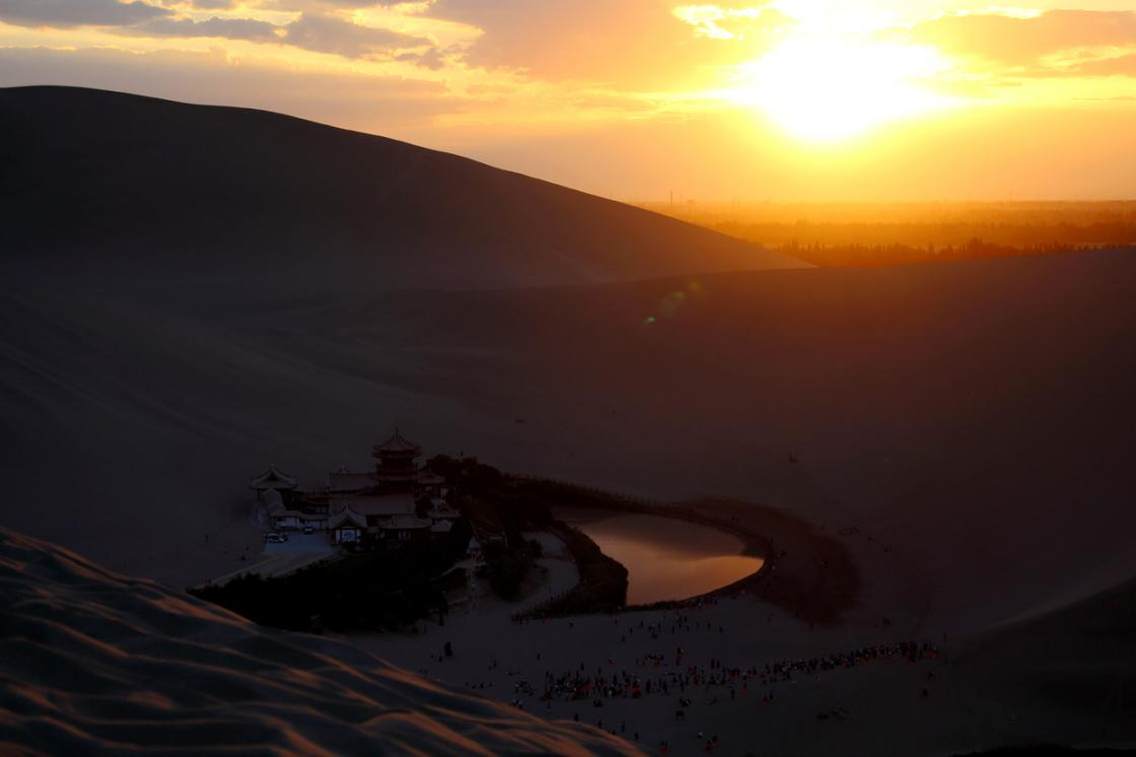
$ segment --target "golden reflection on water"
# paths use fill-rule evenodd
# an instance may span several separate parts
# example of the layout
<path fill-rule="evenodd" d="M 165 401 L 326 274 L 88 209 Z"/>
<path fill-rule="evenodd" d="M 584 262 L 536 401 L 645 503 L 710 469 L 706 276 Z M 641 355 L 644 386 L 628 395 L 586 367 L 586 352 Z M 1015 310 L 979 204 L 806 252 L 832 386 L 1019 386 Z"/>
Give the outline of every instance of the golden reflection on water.
<path fill-rule="evenodd" d="M 609 556 L 623 564 L 629 571 L 628 604 L 644 604 L 667 600 L 680 600 L 706 593 L 739 580 L 759 570 L 763 564 L 763 559 L 740 554 L 745 546 L 739 538 L 717 529 L 668 518 L 644 515 L 616 515 L 599 519 L 582 518 L 576 521 L 570 516 L 565 519 L 584 532 Z"/>

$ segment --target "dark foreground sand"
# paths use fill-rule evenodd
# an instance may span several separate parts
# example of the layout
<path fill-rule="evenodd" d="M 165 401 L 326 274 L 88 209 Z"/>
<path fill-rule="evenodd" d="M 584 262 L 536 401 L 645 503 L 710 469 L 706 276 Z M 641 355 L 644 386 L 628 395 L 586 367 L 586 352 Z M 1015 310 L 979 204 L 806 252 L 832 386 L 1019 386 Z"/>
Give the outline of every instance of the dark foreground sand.
<path fill-rule="evenodd" d="M 265 631 L 225 611 L 153 583 L 112 573 L 68 551 L 0 529 L 0 752 L 59 754 L 121 753 L 139 750 L 195 754 L 223 752 L 333 754 L 429 753 L 434 754 L 509 753 L 633 754 L 632 746 L 586 726 L 550 722 L 474 695 L 457 693 L 379 660 L 353 646 L 325 639 Z"/>

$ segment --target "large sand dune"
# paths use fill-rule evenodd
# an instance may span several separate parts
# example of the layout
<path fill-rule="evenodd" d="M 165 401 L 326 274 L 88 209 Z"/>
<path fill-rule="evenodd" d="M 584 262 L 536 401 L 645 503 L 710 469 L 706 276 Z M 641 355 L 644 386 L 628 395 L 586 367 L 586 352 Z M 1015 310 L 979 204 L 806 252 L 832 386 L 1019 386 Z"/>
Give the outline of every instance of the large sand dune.
<path fill-rule="evenodd" d="M 860 271 L 810 270 L 713 276 L 601 287 L 467 293 L 414 292 L 369 296 L 279 296 L 251 290 L 162 288 L 88 275 L 21 276 L 19 289 L 3 293 L 0 347 L 5 357 L 0 402 L 8 453 L 3 456 L 4 523 L 67 544 L 121 569 L 183 584 L 232 570 L 256 536 L 243 522 L 247 478 L 271 461 L 313 483 L 338 464 L 366 465 L 369 445 L 397 422 L 433 451 L 472 453 L 503 467 L 669 498 L 718 493 L 787 507 L 830 529 L 859 528 L 848 540 L 880 573 L 865 580 L 879 602 L 905 608 L 917 620 L 973 629 L 1072 601 L 1136 575 L 1131 541 L 1136 411 L 1130 380 L 1136 373 L 1136 312 L 1129 299 L 1136 282 L 1136 257 L 1123 253 L 1093 254 Z"/>
<path fill-rule="evenodd" d="M 0 529 L 0 598 L 5 606 L 0 631 L 0 752 L 19 747 L 46 754 L 109 754 L 137 750 L 192 753 L 250 753 L 361 754 L 638 753 L 624 741 L 587 726 L 544 721 L 509 706 L 454 692 L 383 662 L 347 644 L 319 638 L 265 631 L 230 613 L 145 580 L 131 579 L 108 571 L 68 551 Z"/>
<path fill-rule="evenodd" d="M 862 270 L 789 270 L 716 273 L 754 252 L 727 239 L 455 158 L 266 114 L 191 107 L 94 93 L 34 89 L 0 92 L 4 152 L 0 319 L 0 474 L 4 482 L 0 523 L 85 553 L 115 569 L 183 586 L 245 566 L 260 547 L 244 483 L 271 461 L 313 485 L 338 464 L 367 465 L 370 445 L 397 423 L 431 452 L 474 454 L 500 467 L 669 499 L 717 494 L 784 507 L 845 540 L 862 571 L 860 605 L 823 642 L 835 649 L 888 628 L 893 637 L 981 639 L 973 682 L 997 677 L 1006 699 L 1018 695 L 1037 653 L 1015 639 L 1057 633 L 1077 654 L 1047 678 L 1110 687 L 1108 676 L 1082 676 L 1116 656 L 1094 661 L 1087 638 L 1066 615 L 1136 576 L 1133 450 L 1136 446 L 1136 306 L 1136 255 L 1121 251 Z M 133 154 L 140 144 L 91 120 L 91 137 L 73 125 L 102 106 L 125 109 L 147 126 L 144 148 L 168 157 L 161 172 Z M 361 195 L 375 187 L 375 166 L 396 186 L 376 205 L 327 201 L 305 183 L 328 164 Z M 217 136 L 201 149 L 191 137 L 235 119 L 264 132 L 236 149 Z M 806 652 L 814 637 L 792 624 L 784 634 L 795 654 Z M 231 180 L 207 189 L 219 161 L 236 161 Z M 537 281 L 571 285 L 471 291 L 486 285 Z M 1093 723 L 1054 736 L 1090 743 Z M 456 194 L 437 197 L 438 182 L 423 176 L 449 176 Z M 1008 742 L 982 737 L 940 739 L 960 746 Z M 307 157 L 282 166 L 274 143 Z M 997 667 L 1009 647 L 1028 657 Z M 764 611 L 730 610 L 746 624 Z M 1051 701 L 1038 721 L 1061 720 Z M 555 237 L 569 246 L 531 246 Z M 170 153 L 172 134 L 188 151 Z M 358 244 L 378 234 L 374 251 Z"/>
<path fill-rule="evenodd" d="M 115 268 L 131 276 L 154 275 L 156 263 L 166 279 L 214 282 L 219 274 L 236 271 L 257 277 L 261 289 L 302 270 L 309 287 L 382 289 L 397 285 L 472 287 L 482 285 L 589 282 L 711 270 L 740 270 L 804 265 L 746 243 L 666 217 L 447 154 L 262 111 L 190 105 L 130 95 L 72 88 L 31 87 L 0 90 L 0 243 L 5 256 L 31 256 L 52 269 Z"/>

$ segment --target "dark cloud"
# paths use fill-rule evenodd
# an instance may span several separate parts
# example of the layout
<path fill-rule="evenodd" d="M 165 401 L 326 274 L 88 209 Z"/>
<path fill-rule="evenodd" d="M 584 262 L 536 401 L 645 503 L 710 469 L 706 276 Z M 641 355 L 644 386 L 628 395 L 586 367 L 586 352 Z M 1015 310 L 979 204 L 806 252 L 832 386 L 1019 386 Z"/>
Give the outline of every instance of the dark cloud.
<path fill-rule="evenodd" d="M 153 36 L 195 37 L 218 37 L 256 41 L 279 41 L 275 33 L 278 28 L 272 24 L 252 19 L 214 17 L 203 21 L 195 21 L 187 19 L 174 19 L 162 18 L 132 27 L 130 31 Z"/>
<path fill-rule="evenodd" d="M 429 40 L 413 37 L 389 30 L 364 27 L 330 16 L 305 13 L 298 20 L 286 26 L 285 43 L 315 51 L 331 53 L 353 58 L 372 57 L 391 52 L 398 48 L 427 45 Z"/>
<path fill-rule="evenodd" d="M 41 26 L 62 27 L 87 26 L 127 26 L 171 15 L 171 11 L 137 0 L 133 2 L 120 3 L 115 0 L 0 0 L 0 19 L 12 24 L 37 27 Z"/>
<path fill-rule="evenodd" d="M 206 10 L 219 10 L 233 8 L 236 4 L 236 0 L 192 0 L 192 5 L 196 8 Z"/>
<path fill-rule="evenodd" d="M 263 42 L 279 42 L 315 51 L 332 53 L 352 58 L 364 58 L 392 54 L 398 48 L 429 47 L 429 41 L 388 30 L 363 27 L 343 19 L 318 13 L 304 12 L 299 19 L 283 27 L 255 19 L 214 17 L 201 21 L 175 17 L 174 11 L 137 0 L 122 3 L 115 0 L 0 0 L 0 19 L 6 22 L 26 26 L 63 28 L 81 26 L 107 27 L 120 34 L 175 37 L 216 37 Z M 437 52 L 411 52 L 422 66 L 435 67 L 441 65 Z M 191 0 L 195 8 L 232 7 L 234 0 Z M 335 0 L 337 4 L 375 5 L 375 1 L 354 3 Z"/>
<path fill-rule="evenodd" d="M 1000 15 L 980 15 L 948 16 L 918 25 L 911 31 L 916 41 L 932 44 L 948 53 L 976 56 L 999 64 L 1029 68 L 1039 66 L 1042 57 L 1078 48 L 1136 45 L 1136 12 L 1120 12 L 1059 10 L 1048 12 L 1034 18 L 1018 18 Z"/>
<path fill-rule="evenodd" d="M 191 102 L 269 109 L 348 128 L 382 132 L 405 139 L 432 122 L 440 114 L 453 112 L 454 106 L 441 83 L 349 73 L 314 73 L 246 64 L 234 65 L 223 52 L 158 51 L 145 53 L 130 53 L 113 49 L 54 50 L 46 48 L 0 48 L 0 87 L 39 84 L 82 86 L 130 92 Z"/>

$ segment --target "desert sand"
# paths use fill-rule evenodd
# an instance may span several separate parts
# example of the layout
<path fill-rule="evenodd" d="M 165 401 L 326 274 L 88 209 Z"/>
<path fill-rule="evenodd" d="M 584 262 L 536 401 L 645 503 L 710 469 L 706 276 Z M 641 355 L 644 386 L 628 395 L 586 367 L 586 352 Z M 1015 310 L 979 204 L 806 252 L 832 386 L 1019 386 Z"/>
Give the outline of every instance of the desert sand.
<path fill-rule="evenodd" d="M 552 476 L 670 500 L 713 493 L 784 507 L 830 530 L 857 528 L 890 546 L 904 605 L 963 631 L 1103 591 L 1131 575 L 1130 510 L 1117 506 L 1133 488 L 1127 458 L 1135 426 L 1129 387 L 1134 323 L 1127 296 L 1136 268 L 1126 253 L 1102 254 L 867 271 L 800 271 L 699 277 L 704 293 L 650 327 L 641 319 L 688 281 L 665 280 L 598 288 L 462 293 L 400 293 L 296 302 L 195 291 L 133 289 L 131 283 L 84 277 L 21 278 L 21 289 L 3 294 L 4 424 L 11 451 L 0 463 L 10 487 L 4 515 L 9 526 L 64 543 L 120 569 L 184 586 L 241 567 L 240 556 L 256 545 L 245 481 L 271 461 L 314 485 L 338 464 L 364 465 L 370 443 L 397 422 L 433 452 L 474 454 L 507 470 Z"/>
<path fill-rule="evenodd" d="M 698 272 L 701 230 L 656 255 L 649 234 L 599 277 L 580 276 L 573 254 L 593 266 L 598 236 L 527 249 L 540 276 L 486 276 L 454 288 L 482 247 L 403 248 L 416 215 L 377 216 L 392 235 L 379 258 L 414 257 L 414 275 L 352 267 L 349 244 L 324 248 L 301 235 L 274 266 L 270 247 L 243 261 L 241 229 L 227 236 L 221 223 L 164 246 L 146 220 L 173 196 L 176 176 L 148 173 L 146 189 L 129 198 L 139 229 L 119 217 L 106 244 L 73 245 L 65 228 L 45 251 L 28 241 L 42 217 L 11 226 L 0 271 L 13 285 L 0 294 L 0 426 L 5 435 L 3 525 L 71 548 L 114 569 L 181 587 L 239 569 L 260 550 L 245 482 L 271 462 L 315 486 L 337 465 L 365 466 L 367 449 L 396 423 L 430 452 L 467 453 L 508 471 L 548 476 L 667 501 L 714 495 L 781 508 L 847 544 L 861 575 L 855 607 L 830 627 L 811 627 L 753 599 L 723 600 L 694 619 L 728 627 L 712 639 L 683 638 L 697 655 L 743 666 L 911 639 L 935 642 L 947 656 L 927 685 L 928 663 L 867 665 L 798 682 L 779 714 L 724 701 L 686 722 L 707 733 L 720 731 L 726 753 L 962 753 L 991 746 L 1041 741 L 1083 745 L 1131 743 L 1131 625 L 1091 620 L 1134 576 L 1136 406 L 1130 384 L 1136 372 L 1136 256 L 1124 251 L 857 270 L 794 269 L 723 272 L 739 249 L 716 237 L 711 272 Z M 597 657 L 623 634 L 610 617 L 504 627 L 530 679 L 547 667 L 579 664 L 577 648 Z M 389 660 L 460 686 L 482 672 L 495 632 L 454 640 L 459 656 L 447 670 L 429 663 L 440 636 L 368 641 Z M 673 701 L 627 713 L 644 733 L 701 748 L 673 719 Z M 68 172 L 64 161 L 56 179 L 72 192 L 99 192 L 104 179 Z M 509 227 L 496 228 L 489 272 L 510 269 Z M 459 197 L 441 201 L 437 225 L 462 230 Z M 573 192 L 576 213 L 573 229 L 599 205 Z M 1075 709 L 1070 690 L 1119 709 Z M 525 221 L 514 231 L 529 246 L 545 227 Z M 216 268 L 195 266 L 199 248 L 218 257 Z M 818 711 L 847 707 L 849 718 L 817 720 Z M 104 124 L 84 149 L 113 140 Z M 1112 646 L 1090 645 L 1096 621 Z M 487 693 L 511 700 L 503 677 Z M 333 132 L 352 146 L 371 138 Z M 668 239 L 675 226 L 650 231 Z M 115 244 L 133 252 L 117 261 Z"/>
<path fill-rule="evenodd" d="M 46 754 L 119 754 L 133 750 L 193 753 L 303 753 L 307 754 L 424 752 L 434 754 L 549 753 L 635 753 L 630 745 L 585 726 L 547 721 L 481 697 L 454 692 L 373 657 L 347 643 L 262 629 L 224 610 L 149 581 L 120 576 L 63 549 L 4 530 L 0 532 L 0 593 L 5 609 L 0 648 L 0 688 L 4 715 L 0 723 L 0 751 L 23 750 Z"/>
<path fill-rule="evenodd" d="M 186 293 L 151 294 L 108 283 L 26 280 L 22 292 L 5 294 L 5 428 L 13 444 L 3 463 L 10 490 L 5 521 L 131 571 L 182 586 L 235 569 L 258 549 L 243 482 L 269 461 L 314 482 L 336 463 L 364 463 L 361 453 L 395 420 L 435 451 L 473 453 L 504 467 L 666 498 L 710 492 L 782 506 L 846 542 L 862 574 L 857 609 L 832 629 L 812 629 L 750 599 L 704 611 L 707 622 L 730 621 L 723 647 L 684 638 L 702 656 L 748 665 L 905 639 L 939 642 L 950 660 L 963 660 L 980 640 L 1017 650 L 1016 623 L 1038 622 L 1127 581 L 1133 575 L 1131 482 L 1133 339 L 1136 326 L 1127 296 L 1136 280 L 1136 260 L 1122 253 L 854 272 L 813 271 L 698 277 L 703 291 L 668 317 L 646 326 L 641 316 L 690 282 L 672 280 L 589 288 L 453 294 L 391 294 L 352 301 L 202 304 Z M 1065 682 L 1123 706 L 1131 671 L 1095 660 L 1075 621 L 1052 632 L 1064 640 L 1034 654 L 994 655 L 936 672 L 932 709 L 920 697 L 926 666 L 882 665 L 822 677 L 785 712 L 761 719 L 724 702 L 689 724 L 722 737 L 726 752 L 777 744 L 782 754 L 819 754 L 860 745 L 866 753 L 954 753 L 1041 740 L 1080 745 L 1129 743 L 1134 736 L 1105 711 L 1071 716 Z M 550 656 L 523 669 L 534 686 L 553 660 L 565 668 L 580 661 L 552 657 L 566 638 L 563 621 L 461 636 L 453 671 L 429 664 L 448 635 L 374 642 L 377 654 L 460 687 L 474 679 L 505 632 L 516 654 Z M 690 746 L 697 739 L 676 730 L 671 701 L 620 719 Z M 618 640 L 610 619 L 589 618 L 574 628 L 591 657 Z M 816 721 L 827 706 L 849 708 L 848 720 Z M 508 680 L 501 677 L 487 693 L 513 699 Z M 1072 659 L 1047 657 L 1048 649 L 1067 650 Z M 681 463 L 694 457 L 704 461 L 696 472 Z"/>

